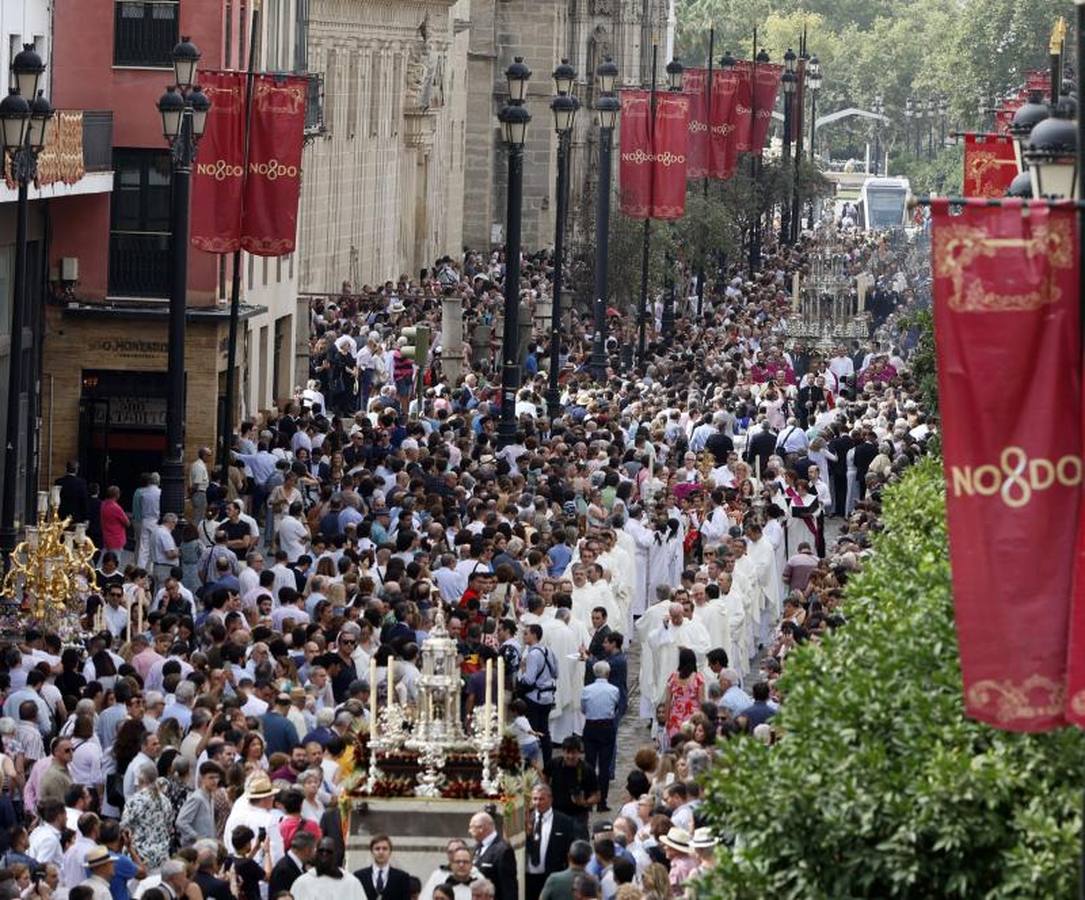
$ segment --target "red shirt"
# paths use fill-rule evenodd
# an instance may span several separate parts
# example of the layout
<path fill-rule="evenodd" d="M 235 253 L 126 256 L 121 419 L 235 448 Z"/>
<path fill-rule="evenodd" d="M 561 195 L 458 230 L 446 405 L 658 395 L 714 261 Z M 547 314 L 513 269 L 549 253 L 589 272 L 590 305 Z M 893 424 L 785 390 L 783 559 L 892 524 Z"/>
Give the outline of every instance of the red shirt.
<path fill-rule="evenodd" d="M 127 537 L 126 531 L 129 525 L 129 518 L 119 504 L 114 499 L 107 499 L 102 502 L 100 510 L 100 518 L 104 549 L 116 550 L 124 548 Z"/>

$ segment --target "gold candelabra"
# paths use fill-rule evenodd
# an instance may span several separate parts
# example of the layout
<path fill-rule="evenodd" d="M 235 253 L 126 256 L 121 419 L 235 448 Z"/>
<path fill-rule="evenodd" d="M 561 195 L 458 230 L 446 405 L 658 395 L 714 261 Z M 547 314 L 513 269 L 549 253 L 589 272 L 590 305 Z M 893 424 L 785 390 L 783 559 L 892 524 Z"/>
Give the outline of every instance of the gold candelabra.
<path fill-rule="evenodd" d="M 60 488 L 54 488 L 49 492 L 38 492 L 38 525 L 26 527 L 25 540 L 17 545 L 11 555 L 0 596 L 19 602 L 21 613 L 45 629 L 67 636 L 78 631 L 78 621 L 86 595 L 98 587 L 92 561 L 96 548 L 86 533 L 86 523 L 77 523 L 70 531 L 71 517 L 61 519 L 59 514 Z"/>

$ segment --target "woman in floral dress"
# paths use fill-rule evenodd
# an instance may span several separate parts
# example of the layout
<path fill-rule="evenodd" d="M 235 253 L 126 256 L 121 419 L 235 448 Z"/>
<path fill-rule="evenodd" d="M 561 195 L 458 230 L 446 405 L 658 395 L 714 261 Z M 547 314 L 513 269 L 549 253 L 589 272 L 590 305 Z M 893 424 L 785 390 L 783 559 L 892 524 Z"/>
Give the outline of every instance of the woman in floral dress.
<path fill-rule="evenodd" d="M 696 656 L 693 650 L 681 646 L 678 656 L 678 669 L 668 677 L 665 704 L 665 717 L 667 734 L 671 738 L 679 731 L 684 723 L 700 710 L 700 704 L 705 698 L 705 678 L 697 670 Z"/>

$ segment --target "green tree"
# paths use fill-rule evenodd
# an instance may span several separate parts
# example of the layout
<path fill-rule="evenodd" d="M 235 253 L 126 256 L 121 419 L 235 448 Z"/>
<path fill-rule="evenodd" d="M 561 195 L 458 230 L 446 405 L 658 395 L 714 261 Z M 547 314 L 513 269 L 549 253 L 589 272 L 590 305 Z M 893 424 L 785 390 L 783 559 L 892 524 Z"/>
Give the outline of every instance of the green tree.
<path fill-rule="evenodd" d="M 819 645 L 808 645 L 790 656 L 781 687 L 787 699 L 775 722 L 782 738 L 771 748 L 751 739 L 728 740 L 708 782 L 705 806 L 715 830 L 735 837 L 735 851 L 724 850 L 703 895 L 721 899 L 761 897 L 842 900 L 853 898 L 1072 898 L 1077 878 L 1085 743 L 1077 729 L 1032 735 L 1003 733 L 964 717 L 957 643 L 954 632 L 944 513 L 944 480 L 938 461 L 927 459 L 886 492 L 885 527 L 863 572 L 849 583 L 846 596 L 847 624 Z"/>

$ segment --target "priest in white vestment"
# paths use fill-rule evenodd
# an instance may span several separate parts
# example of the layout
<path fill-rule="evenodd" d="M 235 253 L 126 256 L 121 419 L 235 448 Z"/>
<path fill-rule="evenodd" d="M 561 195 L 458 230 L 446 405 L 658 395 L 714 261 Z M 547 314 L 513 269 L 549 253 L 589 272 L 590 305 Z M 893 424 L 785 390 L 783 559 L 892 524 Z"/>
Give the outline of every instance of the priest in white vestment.
<path fill-rule="evenodd" d="M 592 573 L 595 577 L 594 582 L 589 576 L 589 570 L 599 568 L 594 563 L 590 566 L 579 563 L 572 568 L 573 588 L 571 593 L 573 617 L 588 626 L 591 622 L 591 611 L 596 607 L 602 607 L 607 611 L 608 622 L 622 622 L 620 608 L 615 600 L 609 584 L 606 580 L 598 576 L 598 571 Z"/>
<path fill-rule="evenodd" d="M 668 608 L 668 619 L 648 636 L 652 645 L 653 671 L 652 699 L 653 707 L 665 698 L 669 676 L 677 670 L 679 650 L 682 646 L 693 651 L 697 658 L 698 669 L 705 669 L 707 654 L 711 648 L 708 633 L 702 625 L 685 617 L 684 607 L 679 603 L 671 603 Z"/>
<path fill-rule="evenodd" d="M 654 534 L 642 521 L 642 510 L 634 505 L 630 510 L 630 516 L 623 527 L 623 531 L 631 540 L 635 549 L 635 559 L 636 573 L 633 597 L 631 603 L 631 614 L 636 617 L 642 615 L 647 607 L 650 595 L 648 590 L 649 574 L 649 553 L 654 543 Z"/>
<path fill-rule="evenodd" d="M 649 607 L 636 623 L 634 627 L 637 639 L 641 647 L 641 656 L 638 680 L 640 699 L 640 718 L 655 719 L 655 705 L 653 701 L 654 687 L 654 648 L 649 638 L 653 632 L 663 624 L 669 613 L 671 590 L 669 586 L 661 585 L 656 592 L 658 600 L 653 606 Z"/>
<path fill-rule="evenodd" d="M 584 663 L 579 661 L 580 647 L 574 630 L 561 618 L 563 611 L 568 618 L 568 610 L 558 610 L 554 619 L 546 620 L 542 625 L 544 633 L 541 643 L 552 651 L 557 661 L 558 671 L 555 704 L 550 716 L 550 734 L 552 742 L 557 744 L 570 734 L 576 733 L 576 727 L 580 713 L 580 697 L 584 680 Z"/>

